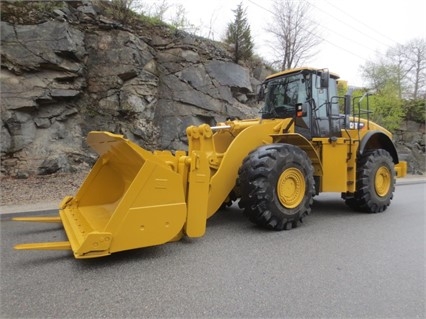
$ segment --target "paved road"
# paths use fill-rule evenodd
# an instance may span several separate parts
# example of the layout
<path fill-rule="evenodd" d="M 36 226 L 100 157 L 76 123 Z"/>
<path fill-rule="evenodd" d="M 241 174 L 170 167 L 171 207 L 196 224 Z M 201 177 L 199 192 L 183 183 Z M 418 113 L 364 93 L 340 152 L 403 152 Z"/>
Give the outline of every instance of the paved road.
<path fill-rule="evenodd" d="M 398 185 L 392 205 L 385 213 L 374 215 L 355 213 L 347 209 L 337 194 L 323 194 L 317 197 L 312 214 L 301 227 L 287 232 L 270 232 L 256 228 L 243 218 L 240 211 L 234 207 L 218 213 L 209 220 L 206 237 L 194 240 L 186 240 L 161 246 L 121 253 L 104 258 L 88 260 L 76 260 L 66 251 L 13 251 L 12 246 L 19 242 L 64 240 L 64 234 L 58 226 L 1 221 L 1 318 L 76 318 L 171 317 L 198 318 L 207 317 L 332 318 L 425 318 L 425 184 Z"/>

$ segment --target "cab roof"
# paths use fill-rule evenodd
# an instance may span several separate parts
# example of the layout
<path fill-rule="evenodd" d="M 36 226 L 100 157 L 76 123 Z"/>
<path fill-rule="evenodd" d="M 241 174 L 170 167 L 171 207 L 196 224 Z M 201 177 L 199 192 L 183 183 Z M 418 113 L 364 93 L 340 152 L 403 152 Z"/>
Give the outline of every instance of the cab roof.
<path fill-rule="evenodd" d="M 267 79 L 264 80 L 267 80 L 284 75 L 295 73 L 306 70 L 312 73 L 319 72 L 319 73 L 323 71 L 324 69 L 315 68 L 311 67 L 297 67 L 299 68 L 289 69 L 285 70 L 271 75 L 265 78 Z M 337 79 L 339 78 L 339 75 L 338 75 L 334 73 L 330 72 L 330 77 Z"/>

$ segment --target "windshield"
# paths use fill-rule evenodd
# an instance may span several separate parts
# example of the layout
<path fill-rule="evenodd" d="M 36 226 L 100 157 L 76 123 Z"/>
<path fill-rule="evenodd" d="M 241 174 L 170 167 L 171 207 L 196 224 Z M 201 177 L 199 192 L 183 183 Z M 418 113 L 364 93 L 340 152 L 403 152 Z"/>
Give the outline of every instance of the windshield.
<path fill-rule="evenodd" d="M 264 114 L 268 114 L 271 116 L 283 118 L 286 117 L 292 117 L 294 114 L 296 104 L 306 102 L 306 91 L 302 74 L 298 74 L 270 81 L 266 86 L 265 91 L 265 105 L 263 111 Z"/>

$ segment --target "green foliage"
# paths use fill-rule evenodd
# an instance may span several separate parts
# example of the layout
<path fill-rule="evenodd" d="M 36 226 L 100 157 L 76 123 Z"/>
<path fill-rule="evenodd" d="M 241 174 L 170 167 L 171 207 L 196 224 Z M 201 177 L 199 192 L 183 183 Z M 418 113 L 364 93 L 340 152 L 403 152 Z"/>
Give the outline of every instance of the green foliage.
<path fill-rule="evenodd" d="M 371 110 L 373 111 L 371 119 L 391 130 L 396 129 L 404 118 L 419 122 L 425 122 L 425 96 L 426 68 L 426 41 L 423 39 L 413 39 L 404 45 L 400 44 L 388 49 L 385 55 L 380 56 L 376 60 L 368 61 L 362 67 L 362 73 L 364 78 L 367 82 L 370 89 L 373 89 L 376 93 L 371 99 Z"/>
<path fill-rule="evenodd" d="M 337 95 L 340 97 L 344 97 L 348 92 L 348 82 L 343 80 L 339 80 L 337 83 Z M 338 101 L 339 105 L 339 110 L 340 108 L 341 113 L 344 113 L 344 99 L 339 99 Z"/>
<path fill-rule="evenodd" d="M 337 87 L 338 93 L 339 96 L 343 96 L 347 93 L 348 89 L 348 82 L 343 80 L 339 80 L 338 83 Z"/>
<path fill-rule="evenodd" d="M 425 123 L 426 119 L 426 100 L 424 99 L 420 99 L 416 100 L 412 100 L 406 101 L 404 108 L 405 108 L 406 112 L 406 119 L 421 123 Z"/>
<path fill-rule="evenodd" d="M 360 104 L 360 108 L 364 111 L 369 111 L 369 119 L 391 131 L 395 131 L 395 129 L 399 128 L 403 119 L 405 118 L 405 110 L 403 106 L 403 100 L 399 99 L 397 91 L 394 86 L 390 85 L 382 88 L 382 90 L 363 99 Z M 356 90 L 352 93 L 352 97 L 362 97 L 366 90 Z M 358 107 L 360 99 L 355 99 L 355 109 L 357 114 Z M 360 117 L 367 118 L 367 114 L 364 112 Z"/>
<path fill-rule="evenodd" d="M 166 26 L 166 23 L 165 23 L 160 19 L 156 16 L 153 16 L 139 15 L 138 20 L 139 21 L 149 26 Z"/>
<path fill-rule="evenodd" d="M 253 54 L 253 50 L 254 44 L 252 40 L 251 35 L 250 27 L 247 21 L 245 9 L 242 6 L 241 2 L 237 7 L 237 9 L 232 11 L 235 13 L 235 19 L 233 22 L 229 23 L 227 28 L 225 42 L 226 43 L 232 46 L 233 51 L 234 55 L 234 62 L 237 63 L 241 60 L 246 60 L 250 58 Z"/>
<path fill-rule="evenodd" d="M 397 75 L 398 73 L 394 65 L 389 65 L 384 61 L 374 62 L 368 61 L 365 65 L 361 67 L 362 71 L 363 78 L 367 80 L 369 88 L 374 90 L 379 93 L 387 87 L 391 86 L 398 90 L 399 81 Z"/>
<path fill-rule="evenodd" d="M 137 25 L 139 23 L 149 26 L 164 26 L 167 24 L 162 21 L 162 16 L 163 12 L 157 11 L 150 11 L 150 14 L 146 14 L 142 13 L 141 0 L 111 0 L 107 1 L 99 0 L 95 0 L 98 8 L 102 10 L 102 14 L 126 25 L 133 26 Z M 162 6 L 159 10 L 166 10 Z"/>
<path fill-rule="evenodd" d="M 137 18 L 137 14 L 132 10 L 134 4 L 134 0 L 111 0 L 109 1 L 98 1 L 98 5 L 100 5 L 105 11 L 106 15 L 111 16 L 115 20 L 120 22 L 124 24 L 132 24 L 135 19 Z"/>
<path fill-rule="evenodd" d="M 374 60 L 368 61 L 361 67 L 363 77 L 367 82 L 369 87 L 379 92 L 391 83 L 396 89 L 400 99 L 411 99 L 416 100 L 426 93 L 425 89 L 426 77 L 426 39 L 413 39 L 404 45 L 400 44 L 389 48 L 385 55 L 380 55 Z"/>
<path fill-rule="evenodd" d="M 374 121 L 388 129 L 388 130 L 393 131 L 400 127 L 402 121 L 405 115 L 405 111 L 403 107 L 403 101 L 399 99 L 397 92 L 393 88 L 389 88 L 389 90 L 385 90 L 381 94 L 373 95 L 370 99 L 370 107 L 373 112 L 371 118 Z"/>

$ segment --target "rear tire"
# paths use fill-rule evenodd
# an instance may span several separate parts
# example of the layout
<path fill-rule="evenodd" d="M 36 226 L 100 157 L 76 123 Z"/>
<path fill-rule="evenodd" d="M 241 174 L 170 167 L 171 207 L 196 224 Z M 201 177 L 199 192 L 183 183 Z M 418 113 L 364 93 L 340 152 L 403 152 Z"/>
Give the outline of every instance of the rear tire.
<path fill-rule="evenodd" d="M 250 221 L 262 227 L 275 230 L 287 230 L 297 226 L 302 219 L 310 213 L 315 191 L 312 164 L 306 153 L 296 146 L 288 144 L 273 144 L 260 147 L 249 154 L 244 160 L 239 172 L 238 184 L 240 189 L 241 199 L 239 204 Z"/>
<path fill-rule="evenodd" d="M 385 150 L 380 149 L 376 150 L 368 151 L 359 158 L 357 166 L 357 171 L 356 190 L 353 197 L 346 199 L 345 203 L 354 210 L 367 212 L 370 213 L 377 213 L 385 211 L 390 204 L 393 197 L 393 193 L 395 189 L 395 175 L 394 164 L 391 155 Z"/>

